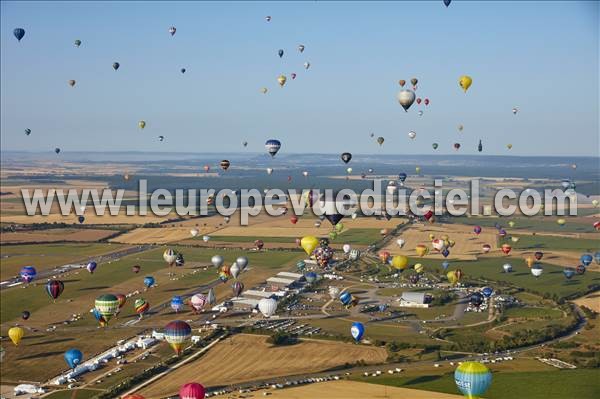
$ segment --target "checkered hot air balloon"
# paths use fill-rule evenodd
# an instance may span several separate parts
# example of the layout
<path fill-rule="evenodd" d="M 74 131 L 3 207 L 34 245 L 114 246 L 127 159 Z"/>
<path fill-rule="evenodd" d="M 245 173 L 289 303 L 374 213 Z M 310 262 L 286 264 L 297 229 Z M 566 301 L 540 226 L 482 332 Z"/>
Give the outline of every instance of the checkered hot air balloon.
<path fill-rule="evenodd" d="M 107 324 L 113 316 L 118 312 L 119 308 L 119 299 L 115 295 L 111 294 L 105 294 L 98 297 L 95 301 L 95 307 L 106 322 Z"/>
<path fill-rule="evenodd" d="M 164 331 L 164 335 L 166 340 L 178 355 L 181 353 L 184 343 L 190 338 L 191 334 L 191 329 L 190 325 L 183 321 L 177 320 L 171 322 L 166 325 Z"/>

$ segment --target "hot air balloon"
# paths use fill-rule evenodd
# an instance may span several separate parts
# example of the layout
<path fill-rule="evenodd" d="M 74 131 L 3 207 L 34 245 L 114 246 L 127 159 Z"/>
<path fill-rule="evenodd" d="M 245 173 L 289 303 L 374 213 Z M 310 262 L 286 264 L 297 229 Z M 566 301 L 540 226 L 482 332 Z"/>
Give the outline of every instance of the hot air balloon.
<path fill-rule="evenodd" d="M 265 19 L 267 22 L 270 22 L 272 18 L 271 16 L 266 16 Z"/>
<path fill-rule="evenodd" d="M 416 86 L 417 86 L 418 80 L 417 78 L 413 78 L 410 80 L 413 87 Z"/>
<path fill-rule="evenodd" d="M 242 282 L 238 281 L 237 281 L 232 284 L 232 290 L 235 297 L 239 297 L 241 293 L 242 293 L 244 289 L 244 285 Z"/>
<path fill-rule="evenodd" d="M 22 28 L 15 28 L 13 31 L 14 36 L 15 36 L 20 43 L 21 39 L 25 36 L 25 30 Z"/>
<path fill-rule="evenodd" d="M 36 277 L 37 273 L 35 267 L 31 266 L 24 266 L 20 271 L 20 277 L 23 282 L 27 284 L 29 283 Z"/>
<path fill-rule="evenodd" d="M 401 87 L 405 87 L 404 86 L 406 83 L 406 81 L 404 80 L 399 80 L 399 82 L 398 82 Z"/>
<path fill-rule="evenodd" d="M 112 65 L 112 66 L 115 71 L 119 69 L 120 65 L 118 62 L 114 62 Z"/>
<path fill-rule="evenodd" d="M 391 262 L 391 266 L 398 270 L 402 271 L 408 267 L 408 259 L 406 256 L 400 255 L 396 255 L 392 257 Z"/>
<path fill-rule="evenodd" d="M 438 147 L 440 145 L 437 143 L 433 143 L 432 146 L 432 147 L 435 151 Z"/>
<path fill-rule="evenodd" d="M 32 130 L 28 128 L 24 130 L 25 134 L 28 136 L 30 135 L 32 131 L 30 131 Z"/>
<path fill-rule="evenodd" d="M 583 275 L 585 273 L 586 269 L 586 267 L 585 266 L 580 264 L 576 268 L 576 273 L 580 275 Z"/>
<path fill-rule="evenodd" d="M 507 143 L 507 149 L 510 149 L 508 150 L 512 149 L 513 145 L 509 143 L 508 145 Z"/>
<path fill-rule="evenodd" d="M 121 294 L 115 294 L 116 299 L 117 298 L 118 302 L 118 306 L 119 312 L 121 308 L 122 309 L 126 302 L 127 298 L 125 295 Z"/>
<path fill-rule="evenodd" d="M 351 246 L 348 244 L 344 244 L 342 247 L 344 253 L 347 254 L 351 251 Z"/>
<path fill-rule="evenodd" d="M 418 244 L 415 249 L 416 252 L 418 256 L 422 257 L 428 253 L 429 251 L 428 247 L 422 244 Z"/>
<path fill-rule="evenodd" d="M 176 28 L 173 26 L 171 26 L 168 31 L 171 35 L 171 36 L 175 36 L 174 35 L 176 32 Z"/>
<path fill-rule="evenodd" d="M 146 314 L 149 309 L 149 304 L 145 299 L 141 298 L 138 298 L 134 303 L 134 309 L 137 315 L 138 314 L 141 318 L 145 314 Z"/>
<path fill-rule="evenodd" d="M 254 246 L 257 250 L 261 250 L 264 246 L 264 241 L 259 239 L 254 241 Z"/>
<path fill-rule="evenodd" d="M 132 271 L 137 274 L 141 270 L 141 266 L 137 265 L 133 265 L 135 266 L 132 266 Z"/>
<path fill-rule="evenodd" d="M 537 278 L 538 277 L 542 274 L 543 270 L 542 266 L 538 264 L 535 264 L 530 270 L 532 274 L 533 275 Z"/>
<path fill-rule="evenodd" d="M 195 383 L 186 383 L 180 388 L 179 393 L 179 399 L 205 399 L 205 388 L 201 384 Z"/>
<path fill-rule="evenodd" d="M 271 139 L 266 141 L 265 146 L 269 154 L 273 157 L 277 154 L 281 147 L 281 142 L 275 139 Z"/>
<path fill-rule="evenodd" d="M 416 166 L 415 169 L 416 174 L 420 174 L 421 168 L 422 167 Z"/>
<path fill-rule="evenodd" d="M 190 230 L 190 235 L 191 233 L 192 237 L 195 237 L 199 235 L 199 230 L 196 228 L 194 228 Z"/>
<path fill-rule="evenodd" d="M 424 266 L 420 263 L 418 263 L 414 265 L 414 268 L 415 272 L 420 273 L 422 273 L 424 270 Z"/>
<path fill-rule="evenodd" d="M 483 148 L 481 138 L 479 141 L 478 148 L 478 152 L 482 152 Z"/>
<path fill-rule="evenodd" d="M 575 269 L 571 268 L 565 268 L 564 270 L 563 268 L 563 273 L 566 279 L 569 280 L 574 276 L 576 272 Z"/>
<path fill-rule="evenodd" d="M 74 87 L 76 83 L 76 80 L 69 80 L 68 83 L 71 87 Z"/>
<path fill-rule="evenodd" d="M 309 69 L 311 64 L 309 63 L 311 62 L 305 62 L 303 65 L 306 70 L 307 70 Z"/>
<path fill-rule="evenodd" d="M 462 273 L 459 268 L 458 270 L 454 270 L 447 273 L 447 278 L 451 285 L 456 285 L 460 279 L 462 275 Z"/>
<path fill-rule="evenodd" d="M 480 293 L 478 292 L 472 293 L 469 299 L 470 304 L 476 307 L 480 307 L 482 303 L 483 305 L 484 300 L 484 296 Z"/>
<path fill-rule="evenodd" d="M 76 40 L 75 39 L 74 44 L 76 47 L 80 47 L 80 46 L 82 43 L 82 41 L 80 40 Z"/>
<path fill-rule="evenodd" d="M 318 246 L 319 242 L 317 238 L 313 236 L 306 236 L 301 239 L 301 247 L 306 251 L 307 255 L 311 255 L 316 248 Z"/>
<path fill-rule="evenodd" d="M 301 54 L 304 50 L 305 48 L 305 46 L 304 45 L 300 44 L 299 46 L 298 44 L 298 49 Z"/>
<path fill-rule="evenodd" d="M 480 397 L 486 392 L 490 385 L 492 380 L 492 375 L 488 368 L 481 363 L 468 361 L 463 363 L 456 368 L 454 375 L 455 382 L 458 388 L 464 396 L 470 399 L 474 399 Z"/>
<path fill-rule="evenodd" d="M 260 88 L 262 89 L 260 90 L 262 94 L 266 94 L 268 91 L 269 90 L 265 87 L 262 87 L 264 88 Z"/>
<path fill-rule="evenodd" d="M 146 121 L 142 120 L 141 119 L 138 123 L 138 127 L 141 129 L 144 129 L 146 125 Z"/>
<path fill-rule="evenodd" d="M 328 290 L 329 295 L 332 300 L 336 299 L 338 297 L 340 290 L 338 287 L 334 286 L 330 286 Z"/>
<path fill-rule="evenodd" d="M 416 136 L 416 132 L 412 131 L 411 130 L 408 134 L 408 135 L 410 139 L 414 139 Z"/>
<path fill-rule="evenodd" d="M 528 267 L 531 268 L 535 263 L 535 261 L 533 257 L 530 256 L 526 258 L 525 261 Z"/>
<path fill-rule="evenodd" d="M 463 90 L 466 93 L 472 83 L 472 79 L 470 76 L 464 75 L 459 78 L 459 84 L 460 86 Z"/>
<path fill-rule="evenodd" d="M 508 244 L 503 244 L 501 248 L 502 252 L 506 255 L 509 255 L 510 251 L 511 253 L 512 247 Z"/>
<path fill-rule="evenodd" d="M 154 286 L 155 282 L 155 281 L 154 277 L 150 276 L 146 276 L 143 281 L 144 285 L 148 288 Z"/>
<path fill-rule="evenodd" d="M 74 369 L 76 368 L 78 364 L 80 364 L 83 359 L 83 355 L 81 351 L 73 348 L 66 351 L 64 355 L 64 358 L 69 368 Z"/>
<path fill-rule="evenodd" d="M 30 317 L 31 313 L 29 311 L 26 310 L 22 311 L 22 312 L 21 316 L 23 320 L 28 320 Z"/>
<path fill-rule="evenodd" d="M 580 262 L 586 267 L 590 265 L 591 264 L 593 260 L 593 256 L 590 254 L 583 254 L 580 258 Z"/>
<path fill-rule="evenodd" d="M 284 50 L 283 49 L 279 49 L 278 51 L 278 55 L 281 59 L 282 58 L 284 54 Z"/>
<path fill-rule="evenodd" d="M 382 263 L 387 264 L 387 263 L 391 256 L 390 252 L 385 250 L 383 250 L 379 252 L 378 256 Z"/>
<path fill-rule="evenodd" d="M 310 284 L 314 283 L 317 279 L 318 277 L 317 273 L 311 271 L 311 272 L 306 273 L 304 276 L 306 281 Z"/>
<path fill-rule="evenodd" d="M 414 102 L 416 97 L 414 91 L 406 89 L 402 89 L 397 95 L 397 99 L 399 103 L 403 108 L 406 113 L 410 107 Z"/>
<path fill-rule="evenodd" d="M 507 263 L 503 265 L 503 269 L 505 273 L 509 273 L 512 272 L 512 265 Z"/>
<path fill-rule="evenodd" d="M 230 161 L 226 160 L 222 160 L 220 163 L 220 167 L 224 170 L 227 170 L 230 166 Z"/>
<path fill-rule="evenodd" d="M 183 75 L 186 71 L 186 68 L 181 68 L 180 71 Z"/>
<path fill-rule="evenodd" d="M 534 254 L 535 259 L 538 261 L 540 261 L 543 257 L 544 253 L 540 251 L 536 251 Z"/>
<path fill-rule="evenodd" d="M 422 101 L 421 98 L 417 98 L 416 101 L 417 104 L 421 104 Z"/>
<path fill-rule="evenodd" d="M 104 319 L 107 324 L 113 316 L 118 312 L 119 308 L 119 300 L 115 295 L 111 294 L 104 294 L 95 299 L 95 307 Z"/>
<path fill-rule="evenodd" d="M 259 301 L 258 306 L 258 310 L 262 313 L 264 317 L 269 317 L 275 314 L 275 313 L 277 309 L 277 302 L 275 299 L 269 298 L 263 298 Z"/>
<path fill-rule="evenodd" d="M 291 78 L 294 80 L 296 78 L 297 74 L 295 73 L 291 73 Z"/>
<path fill-rule="evenodd" d="M 60 296 L 64 289 L 64 284 L 62 281 L 58 280 L 49 280 L 46 284 L 45 288 L 48 295 L 54 300 L 55 300 Z"/>
<path fill-rule="evenodd" d="M 280 87 L 283 87 L 285 84 L 287 80 L 286 76 L 282 74 L 277 78 L 278 84 L 279 82 Z"/>
<path fill-rule="evenodd" d="M 454 145 L 453 146 L 455 150 L 459 150 L 461 146 L 461 144 L 459 143 L 454 143 Z"/>
<path fill-rule="evenodd" d="M 58 154 L 61 152 L 61 149 L 57 147 L 57 148 L 54 149 L 54 151 L 57 155 Z"/>
<path fill-rule="evenodd" d="M 352 154 L 348 152 L 345 152 L 341 154 L 341 158 L 343 162 L 347 164 L 352 158 Z"/>
<path fill-rule="evenodd" d="M 405 242 L 405 240 L 401 238 L 400 238 L 396 240 L 397 245 L 401 248 L 404 246 Z"/>
<path fill-rule="evenodd" d="M 172 265 L 174 264 L 176 260 L 177 254 L 173 249 L 169 248 L 168 248 L 164 251 L 163 256 L 163 258 L 167 264 Z"/>
<path fill-rule="evenodd" d="M 351 327 L 350 331 L 352 336 L 357 343 L 360 342 L 361 339 L 364 333 L 364 326 L 362 323 L 358 322 L 354 322 Z"/>
<path fill-rule="evenodd" d="M 94 270 L 97 268 L 97 263 L 93 261 L 92 261 L 88 263 L 86 267 L 87 271 L 91 274 L 93 274 Z"/>
<path fill-rule="evenodd" d="M 597 251 L 594 255 L 594 259 L 596 263 L 600 265 L 600 251 Z"/>
<path fill-rule="evenodd" d="M 482 230 L 481 226 L 475 226 L 473 230 L 475 234 L 479 235 L 480 234 Z"/>
<path fill-rule="evenodd" d="M 169 323 L 165 326 L 164 331 L 165 340 L 167 341 L 174 350 L 177 355 L 181 353 L 183 346 L 190 337 L 192 331 L 190 325 L 183 321 L 177 320 Z"/>
<path fill-rule="evenodd" d="M 18 345 L 25 334 L 25 330 L 23 328 L 16 326 L 18 327 L 11 327 L 8 331 L 8 335 L 11 340 L 15 346 L 19 346 Z"/>
<path fill-rule="evenodd" d="M 447 7 L 451 4 L 451 0 L 443 0 L 444 5 Z"/>
<path fill-rule="evenodd" d="M 201 294 L 196 294 L 191 297 L 190 301 L 190 305 L 193 309 L 195 313 L 197 313 L 201 310 L 203 309 L 207 302 L 207 297 Z"/>
<path fill-rule="evenodd" d="M 489 298 L 491 297 L 493 293 L 493 289 L 490 287 L 484 287 L 481 292 L 485 298 Z"/>
<path fill-rule="evenodd" d="M 349 308 L 357 305 L 358 304 L 358 300 L 352 295 L 347 291 L 345 291 L 340 294 L 339 298 L 342 304 L 347 308 Z"/>
<path fill-rule="evenodd" d="M 163 142 L 165 138 L 165 136 L 161 135 L 159 135 L 158 138 L 160 142 Z"/>

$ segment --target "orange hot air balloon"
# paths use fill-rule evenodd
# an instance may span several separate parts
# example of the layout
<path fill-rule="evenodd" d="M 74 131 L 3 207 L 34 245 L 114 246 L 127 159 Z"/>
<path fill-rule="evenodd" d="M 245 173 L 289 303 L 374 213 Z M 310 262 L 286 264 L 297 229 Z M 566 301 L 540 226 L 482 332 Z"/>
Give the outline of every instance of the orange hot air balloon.
<path fill-rule="evenodd" d="M 405 87 L 404 86 L 406 83 L 406 81 L 404 80 L 399 80 L 399 82 L 398 82 L 401 87 Z"/>
<path fill-rule="evenodd" d="M 501 248 L 502 252 L 507 255 L 511 252 L 512 248 L 509 244 L 503 244 Z"/>
<path fill-rule="evenodd" d="M 379 253 L 379 257 L 382 262 L 383 263 L 387 263 L 391 255 L 389 251 L 380 251 Z"/>
<path fill-rule="evenodd" d="M 415 250 L 418 256 L 422 257 L 427 254 L 429 250 L 428 247 L 422 244 L 420 244 L 416 246 Z"/>
<path fill-rule="evenodd" d="M 533 257 L 529 256 L 524 260 L 529 268 L 531 268 L 535 263 L 535 259 Z"/>

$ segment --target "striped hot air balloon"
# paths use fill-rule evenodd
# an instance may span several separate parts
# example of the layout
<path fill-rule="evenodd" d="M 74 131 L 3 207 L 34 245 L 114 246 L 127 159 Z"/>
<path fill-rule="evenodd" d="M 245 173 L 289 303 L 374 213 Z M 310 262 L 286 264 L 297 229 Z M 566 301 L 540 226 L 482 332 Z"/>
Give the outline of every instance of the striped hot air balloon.
<path fill-rule="evenodd" d="M 164 331 L 164 335 L 166 340 L 178 355 L 181 353 L 184 344 L 190 338 L 191 334 L 191 329 L 190 325 L 183 321 L 177 320 L 171 322 L 166 325 Z"/>
<path fill-rule="evenodd" d="M 20 276 L 21 278 L 24 283 L 29 283 L 34 279 L 37 274 L 35 267 L 31 266 L 24 266 L 20 271 Z"/>
<path fill-rule="evenodd" d="M 95 307 L 103 318 L 107 324 L 113 316 L 118 312 L 119 308 L 119 299 L 115 295 L 111 294 L 105 294 L 98 297 L 95 301 Z"/>
<path fill-rule="evenodd" d="M 46 285 L 46 291 L 49 296 L 54 300 L 55 300 L 60 296 L 64 289 L 64 284 L 62 281 L 58 280 L 49 280 Z"/>
<path fill-rule="evenodd" d="M 134 307 L 136 314 L 138 314 L 141 318 L 149 309 L 149 304 L 146 300 L 142 298 L 138 298 L 134 303 Z"/>

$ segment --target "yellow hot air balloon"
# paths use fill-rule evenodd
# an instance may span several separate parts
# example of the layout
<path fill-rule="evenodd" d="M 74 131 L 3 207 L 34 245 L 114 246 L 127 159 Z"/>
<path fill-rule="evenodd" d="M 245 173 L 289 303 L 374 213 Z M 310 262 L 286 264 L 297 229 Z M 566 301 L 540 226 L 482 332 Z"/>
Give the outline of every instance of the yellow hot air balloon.
<path fill-rule="evenodd" d="M 402 270 L 406 269 L 408 265 L 408 259 L 406 256 L 398 255 L 397 255 L 392 257 L 391 264 L 395 269 Z"/>
<path fill-rule="evenodd" d="M 424 269 L 424 266 L 420 263 L 418 263 L 414 265 L 414 270 L 418 273 L 422 273 Z"/>
<path fill-rule="evenodd" d="M 264 88 L 261 88 L 261 91 L 264 95 L 265 94 L 269 91 L 268 90 L 266 87 L 262 87 Z"/>
<path fill-rule="evenodd" d="M 14 344 L 15 346 L 19 346 L 18 345 L 25 333 L 24 329 L 20 327 L 13 327 L 8 330 L 8 335 L 11 340 Z"/>
<path fill-rule="evenodd" d="M 458 281 L 459 279 L 459 275 L 455 272 L 457 271 L 451 271 L 447 273 L 448 282 L 449 281 L 451 285 L 455 285 Z"/>
<path fill-rule="evenodd" d="M 420 244 L 416 246 L 415 250 L 418 256 L 422 257 L 423 256 L 427 254 L 429 250 L 428 247 L 422 244 Z"/>
<path fill-rule="evenodd" d="M 472 79 L 470 76 L 464 75 L 459 78 L 459 84 L 465 93 L 468 90 L 472 83 Z"/>
<path fill-rule="evenodd" d="M 419 174 L 421 170 L 422 169 L 418 166 L 414 168 L 416 169 L 415 170 L 417 174 Z"/>
<path fill-rule="evenodd" d="M 509 143 L 508 145 L 507 143 L 507 147 L 509 150 L 512 149 L 513 145 Z"/>
<path fill-rule="evenodd" d="M 144 129 L 146 125 L 146 122 L 144 120 L 140 120 L 138 123 L 138 125 L 140 129 Z"/>
<path fill-rule="evenodd" d="M 286 76 L 282 74 L 277 79 L 278 82 L 281 87 L 283 87 L 285 84 L 287 80 Z"/>
<path fill-rule="evenodd" d="M 511 237 L 512 242 L 516 242 L 515 243 L 519 241 L 520 238 L 518 237 L 513 237 L 515 236 Z"/>
<path fill-rule="evenodd" d="M 429 239 L 432 240 L 435 238 L 434 234 L 430 233 L 429 235 Z M 442 239 L 443 241 L 443 238 Z"/>
<path fill-rule="evenodd" d="M 511 228 L 515 226 L 516 223 L 513 221 L 509 221 L 508 224 Z"/>
<path fill-rule="evenodd" d="M 319 243 L 319 241 L 316 237 L 312 236 L 306 236 L 301 239 L 301 246 L 305 251 L 308 255 L 311 255 L 314 250 L 315 250 Z"/>
<path fill-rule="evenodd" d="M 592 199 L 592 204 L 594 207 L 598 207 L 599 203 L 599 201 L 595 199 L 593 201 Z"/>
<path fill-rule="evenodd" d="M 563 226 L 566 222 L 566 220 L 562 218 L 561 218 L 557 220 L 557 223 L 561 226 Z"/>

